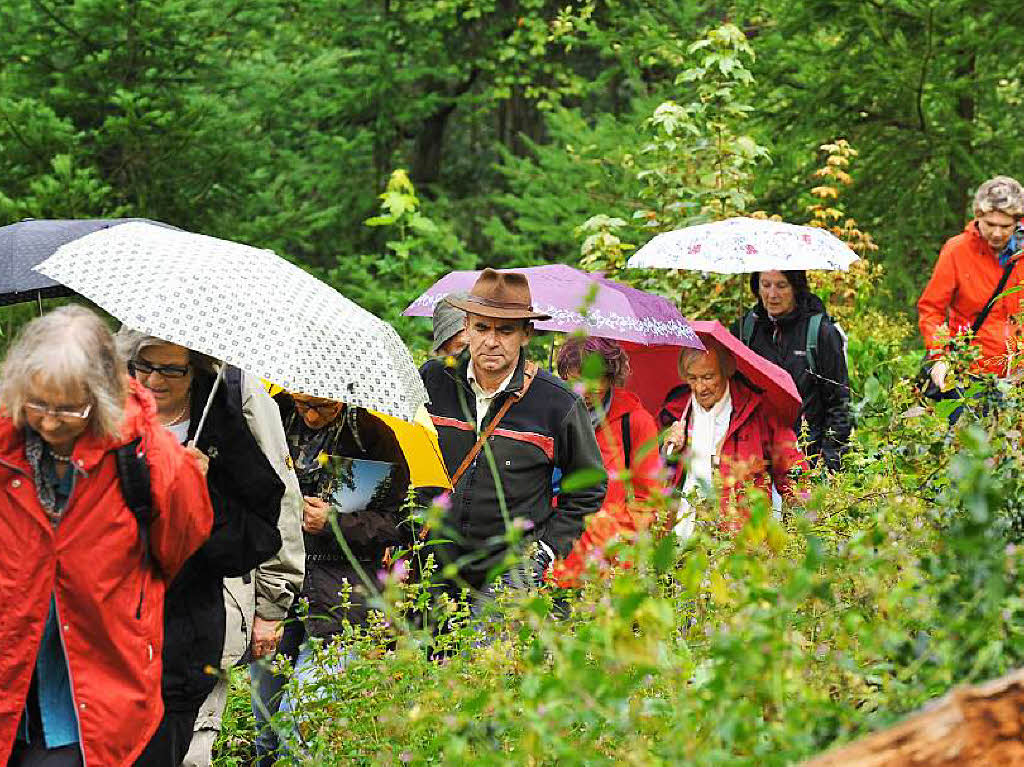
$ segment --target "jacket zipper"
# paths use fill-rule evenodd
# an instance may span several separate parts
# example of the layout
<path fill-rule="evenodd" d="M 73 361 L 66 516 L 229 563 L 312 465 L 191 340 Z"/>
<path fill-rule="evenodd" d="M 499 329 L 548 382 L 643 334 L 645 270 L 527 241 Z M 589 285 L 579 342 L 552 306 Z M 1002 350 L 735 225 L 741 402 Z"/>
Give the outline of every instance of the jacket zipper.
<path fill-rule="evenodd" d="M 53 601 L 58 627 L 58 632 L 67 670 L 72 701 L 75 711 L 76 728 L 79 736 L 78 748 L 81 754 L 83 767 L 87 765 L 84 748 L 84 738 L 82 734 L 81 720 L 79 712 L 84 709 L 86 703 L 82 703 L 80 708 L 76 695 L 75 686 L 70 661 L 64 637 L 65 625 L 62 619 L 57 591 L 56 572 L 53 593 Z M 79 473 L 85 474 L 77 464 L 72 463 L 70 467 L 72 474 L 72 483 L 64 509 L 65 513 L 70 507 L 77 484 Z"/>

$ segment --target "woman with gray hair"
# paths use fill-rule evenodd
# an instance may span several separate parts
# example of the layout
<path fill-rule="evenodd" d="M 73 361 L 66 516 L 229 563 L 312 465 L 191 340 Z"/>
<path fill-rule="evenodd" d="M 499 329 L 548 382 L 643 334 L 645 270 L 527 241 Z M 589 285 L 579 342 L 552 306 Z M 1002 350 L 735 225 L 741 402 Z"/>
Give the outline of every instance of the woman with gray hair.
<path fill-rule="evenodd" d="M 746 519 L 745 486 L 752 485 L 770 496 L 773 484 L 783 499 L 793 499 L 797 488 L 792 473 L 806 468 L 806 463 L 796 444 L 796 437 L 791 424 L 784 421 L 763 392 L 738 373 L 736 356 L 713 335 L 701 333 L 700 337 L 706 351 L 689 348 L 683 349 L 679 362 L 679 371 L 684 383 L 669 392 L 658 419 L 665 432 L 666 453 L 679 455 L 674 482 L 683 495 L 676 532 L 686 539 L 693 531 L 694 517 L 687 498 L 693 492 L 717 505 L 719 524 L 723 529 L 738 530 Z"/>
<path fill-rule="evenodd" d="M 124 375 L 110 332 L 99 317 L 85 308 L 68 306 L 26 324 L 7 353 L 0 380 L 0 595 L 0 640 L 4 648 L 0 663 L 0 765 L 129 765 L 160 721 L 159 673 L 163 631 L 162 609 L 165 587 L 211 531 L 212 511 L 205 483 L 197 463 L 161 428 L 152 399 Z M 125 480 L 120 467 L 131 461 L 138 467 L 135 479 L 148 473 L 150 505 L 147 530 L 124 497 Z"/>
<path fill-rule="evenodd" d="M 214 511 L 214 527 L 209 540 L 186 563 L 165 597 L 162 695 L 165 709 L 163 722 L 136 763 L 141 767 L 179 767 L 188 754 L 201 709 L 204 713 L 201 740 L 191 758 L 195 764 L 205 763 L 216 727 L 204 726 L 211 721 L 217 725 L 226 700 L 227 680 L 207 671 L 239 660 L 251 635 L 252 656 L 261 657 L 275 650 L 282 621 L 302 583 L 304 556 L 301 533 L 301 496 L 297 481 L 287 462 L 288 450 L 277 407 L 259 381 L 228 365 L 218 383 L 219 363 L 191 349 L 123 327 L 116 339 L 131 376 L 153 395 L 164 428 L 206 465 L 206 477 Z M 257 569 L 247 585 L 226 580 L 244 576 Z M 226 607 L 237 602 L 247 605 L 240 616 Z M 246 633 L 239 650 L 230 653 L 240 631 Z M 232 588 L 226 601 L 224 587 Z"/>
<path fill-rule="evenodd" d="M 945 338 L 969 332 L 973 335 L 971 343 L 982 352 L 970 372 L 1006 375 L 1009 371 L 1009 361 L 1017 354 L 1021 328 L 1015 319 L 1021 310 L 1024 293 L 1012 289 L 1024 284 L 1024 269 L 1017 266 L 1024 241 L 1020 223 L 1024 210 L 1024 188 L 1012 177 L 998 176 L 985 182 L 978 188 L 974 201 L 974 217 L 961 233 L 949 239 L 942 248 L 931 278 L 918 302 L 919 324 L 926 348 L 933 359 L 929 375 L 937 396 L 945 387 L 950 365 L 941 357 L 946 351 Z"/>

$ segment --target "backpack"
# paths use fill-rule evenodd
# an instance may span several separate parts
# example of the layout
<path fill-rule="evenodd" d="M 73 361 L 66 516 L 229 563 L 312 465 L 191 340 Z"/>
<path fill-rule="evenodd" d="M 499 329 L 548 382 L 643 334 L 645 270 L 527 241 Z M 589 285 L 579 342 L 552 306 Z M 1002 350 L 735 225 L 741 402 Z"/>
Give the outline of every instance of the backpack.
<path fill-rule="evenodd" d="M 805 341 L 805 354 L 809 369 L 812 375 L 817 375 L 816 360 L 816 354 L 822 321 L 825 316 L 823 313 L 816 313 L 810 316 L 807 327 L 807 333 Z M 745 346 L 750 346 L 756 323 L 756 314 L 751 310 L 744 316 L 741 332 L 741 340 Z M 832 322 L 840 336 L 843 354 L 846 359 L 848 338 L 839 323 Z"/>

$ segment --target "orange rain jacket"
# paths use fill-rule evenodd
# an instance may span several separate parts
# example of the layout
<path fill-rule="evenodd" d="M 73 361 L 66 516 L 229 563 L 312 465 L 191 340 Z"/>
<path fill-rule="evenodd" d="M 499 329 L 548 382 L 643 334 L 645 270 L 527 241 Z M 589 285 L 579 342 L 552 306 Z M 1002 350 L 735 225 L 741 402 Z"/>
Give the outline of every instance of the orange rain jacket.
<path fill-rule="evenodd" d="M 976 221 L 972 220 L 962 233 L 949 239 L 943 247 L 931 278 L 918 302 L 919 326 L 927 349 L 933 354 L 941 353 L 943 346 L 936 338 L 936 331 L 941 324 L 948 322 L 951 336 L 968 331 L 999 283 L 1003 270 L 993 252 L 978 230 Z M 1020 312 L 1024 293 L 1018 292 L 1005 296 L 997 301 L 973 342 L 981 348 L 981 357 L 971 369 L 975 372 L 988 372 L 1003 376 L 1008 372 L 1011 356 L 1017 350 L 1017 341 L 1021 328 L 1014 318 Z M 1004 291 L 1024 284 L 1024 264 L 1018 264 L 1010 276 Z"/>
<path fill-rule="evenodd" d="M 84 764 L 90 767 L 124 767 L 133 763 L 162 719 L 161 660 L 165 585 L 208 536 L 214 519 L 206 483 L 195 462 L 159 423 L 153 398 L 132 380 L 120 439 L 100 439 L 88 431 L 76 441 L 72 457 L 78 474 L 59 525 L 54 529 L 38 500 L 31 469 L 24 453 L 24 433 L 5 415 L 0 415 L 0 605 L 0 764 L 7 763 L 29 691 L 35 661 L 54 594 L 77 717 Z M 153 508 L 149 539 L 152 563 L 144 568 L 137 520 L 122 498 L 115 449 L 142 436 L 150 472 Z"/>

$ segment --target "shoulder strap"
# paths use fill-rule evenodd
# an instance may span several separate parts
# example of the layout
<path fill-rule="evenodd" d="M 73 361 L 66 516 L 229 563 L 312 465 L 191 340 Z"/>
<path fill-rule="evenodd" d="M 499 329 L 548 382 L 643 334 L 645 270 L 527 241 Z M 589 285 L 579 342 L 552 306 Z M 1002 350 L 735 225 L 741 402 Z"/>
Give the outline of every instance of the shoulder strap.
<path fill-rule="evenodd" d="M 509 394 L 500 408 L 484 430 L 480 434 L 476 442 L 460 464 L 451 478 L 451 487 L 453 492 L 466 471 L 476 458 L 502 419 L 514 403 L 524 398 L 532 383 L 538 371 L 538 366 L 529 360 L 524 367 L 524 381 L 520 390 Z M 424 524 L 418 535 L 419 540 L 425 540 L 430 532 L 430 524 Z"/>
<path fill-rule="evenodd" d="M 473 462 L 502 419 L 514 403 L 524 398 L 532 383 L 538 371 L 537 364 L 528 361 L 524 367 L 524 380 L 520 391 L 509 393 L 501 407 L 486 427 L 480 434 L 475 444 L 465 457 L 452 477 L 452 489 L 454 490 L 462 476 Z"/>
<path fill-rule="evenodd" d="M 995 289 L 983 308 L 976 318 L 972 326 L 972 335 L 976 335 L 983 325 L 995 304 L 996 301 L 1004 289 L 1013 270 L 1017 263 L 1017 259 L 1013 259 L 1007 264 Z"/>
<path fill-rule="evenodd" d="M 632 448 L 631 441 L 630 418 L 630 413 L 626 411 L 621 420 L 622 439 L 624 462 L 624 468 L 629 469 L 631 464 L 631 456 Z"/>
<path fill-rule="evenodd" d="M 745 346 L 749 346 L 753 335 L 756 322 L 756 317 L 753 311 L 749 311 L 743 318 L 741 332 L 741 340 Z"/>
<path fill-rule="evenodd" d="M 115 450 L 115 456 L 122 494 L 127 505 L 136 519 L 142 550 L 143 566 L 148 565 L 150 555 L 149 532 L 152 515 L 152 496 L 150 471 L 141 437 Z"/>
<path fill-rule="evenodd" d="M 816 313 L 811 316 L 808 323 L 805 344 L 806 357 L 810 371 L 812 375 L 816 373 L 816 354 L 822 321 L 824 316 L 822 313 Z"/>

